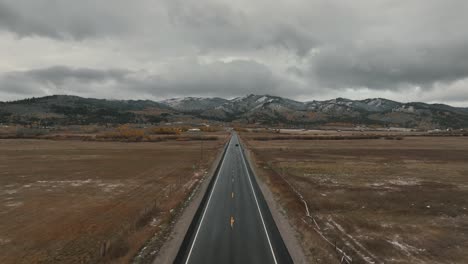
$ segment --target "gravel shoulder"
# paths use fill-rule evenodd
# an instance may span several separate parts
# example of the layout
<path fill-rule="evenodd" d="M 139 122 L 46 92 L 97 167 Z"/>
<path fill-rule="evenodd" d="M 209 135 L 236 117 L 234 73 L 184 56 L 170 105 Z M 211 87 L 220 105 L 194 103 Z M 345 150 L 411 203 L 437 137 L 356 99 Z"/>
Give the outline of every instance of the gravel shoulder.
<path fill-rule="evenodd" d="M 185 207 L 181 208 L 181 211 L 178 217 L 174 221 L 172 230 L 152 263 L 154 264 L 167 263 L 173 263 L 191 223 L 202 201 L 203 197 L 207 190 L 209 184 L 215 175 L 216 169 L 223 155 L 224 149 L 221 149 L 218 153 L 215 159 L 203 180 L 187 201 Z"/>
<path fill-rule="evenodd" d="M 245 153 L 248 160 L 250 164 L 250 167 L 254 170 L 257 181 L 264 197 L 272 214 L 274 220 L 286 246 L 294 262 L 298 264 L 308 263 L 307 259 L 305 255 L 302 247 L 298 240 L 298 235 L 295 229 L 291 226 L 286 212 L 279 202 L 275 199 L 274 195 L 267 184 L 265 182 L 263 177 L 259 177 L 259 172 L 250 150 L 247 148 L 245 148 L 246 152 Z M 247 146 L 244 143 L 243 146 Z"/>

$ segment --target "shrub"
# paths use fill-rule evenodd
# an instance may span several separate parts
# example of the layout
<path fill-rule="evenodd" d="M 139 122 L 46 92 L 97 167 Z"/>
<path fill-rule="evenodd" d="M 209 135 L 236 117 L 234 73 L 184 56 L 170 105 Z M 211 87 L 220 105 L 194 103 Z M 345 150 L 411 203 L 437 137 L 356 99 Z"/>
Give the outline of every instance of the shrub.
<path fill-rule="evenodd" d="M 200 140 L 204 141 L 213 140 L 218 140 L 218 137 L 214 136 L 190 136 L 189 138 L 192 140 Z"/>
<path fill-rule="evenodd" d="M 386 136 L 385 139 L 388 140 L 403 140 L 403 137 L 401 136 Z"/>
<path fill-rule="evenodd" d="M 100 128 L 98 126 L 94 125 L 90 125 L 88 126 L 81 126 L 80 128 L 80 132 L 87 134 L 92 134 L 96 133 L 100 131 Z"/>
<path fill-rule="evenodd" d="M 200 130 L 203 132 L 216 132 L 220 130 L 218 127 L 214 127 L 210 126 L 209 127 L 203 126 L 204 127 L 200 127 Z"/>
<path fill-rule="evenodd" d="M 109 249 L 106 255 L 108 255 L 108 258 L 112 259 L 116 259 L 125 256 L 129 249 L 129 247 L 128 243 L 123 237 L 119 236 L 110 242 Z"/>
<path fill-rule="evenodd" d="M 249 131 L 245 128 L 238 127 L 234 127 L 234 130 L 238 132 L 247 132 Z"/>
<path fill-rule="evenodd" d="M 137 230 L 142 228 L 144 227 L 151 222 L 153 218 L 161 212 L 160 208 L 155 205 L 154 206 L 145 208 L 143 211 L 141 211 L 137 218 L 135 222 L 135 227 Z"/>
<path fill-rule="evenodd" d="M 20 127 L 22 128 L 17 128 L 16 132 L 16 136 L 19 137 L 28 137 L 26 138 L 32 137 L 36 137 L 48 134 L 50 130 L 46 129 L 30 128 L 24 128 Z"/>
<path fill-rule="evenodd" d="M 127 125 L 123 125 L 118 128 L 119 134 L 120 132 L 120 137 L 127 139 L 142 140 L 145 135 L 145 133 L 143 130 L 139 129 L 133 129 L 131 128 Z"/>
<path fill-rule="evenodd" d="M 181 128 L 165 127 L 158 127 L 150 129 L 150 133 L 153 134 L 171 135 L 177 135 L 184 131 L 185 128 Z"/>
<path fill-rule="evenodd" d="M 122 125 L 117 128 L 117 132 L 107 132 L 101 135 L 98 135 L 96 138 L 115 140 L 136 141 L 142 141 L 146 138 L 145 131 L 141 129 L 134 129 L 127 125 Z"/>

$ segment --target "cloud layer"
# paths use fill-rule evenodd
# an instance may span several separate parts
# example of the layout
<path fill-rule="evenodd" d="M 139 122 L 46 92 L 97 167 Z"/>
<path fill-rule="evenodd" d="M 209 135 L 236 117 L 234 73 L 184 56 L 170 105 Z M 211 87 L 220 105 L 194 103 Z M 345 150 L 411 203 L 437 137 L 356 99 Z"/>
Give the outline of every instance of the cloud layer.
<path fill-rule="evenodd" d="M 0 101 L 32 96 L 61 93 L 110 98 L 142 98 L 159 99 L 176 96 L 218 96 L 231 97 L 252 93 L 280 95 L 302 100 L 331 98 L 337 96 L 354 98 L 383 97 L 401 101 L 418 100 L 468 106 L 468 31 L 463 30 L 468 21 L 468 2 L 461 0 L 412 0 L 408 1 L 376 0 L 351 1 L 325 0 L 240 1 L 214 0 L 136 0 L 131 2 L 123 0 L 92 1 L 50 0 L 0 0 Z"/>

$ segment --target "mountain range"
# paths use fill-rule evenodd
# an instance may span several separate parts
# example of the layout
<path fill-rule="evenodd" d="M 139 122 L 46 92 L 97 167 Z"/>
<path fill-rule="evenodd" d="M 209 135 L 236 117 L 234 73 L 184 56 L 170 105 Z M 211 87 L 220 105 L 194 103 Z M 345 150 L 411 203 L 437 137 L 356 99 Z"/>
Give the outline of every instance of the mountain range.
<path fill-rule="evenodd" d="M 405 103 L 379 98 L 360 100 L 354 100 L 339 98 L 323 101 L 315 101 L 301 102 L 276 96 L 251 94 L 246 96 L 232 99 L 191 97 L 169 99 L 161 101 L 139 100 L 114 100 L 96 99 L 65 95 L 57 95 L 6 102 L 0 102 L 0 123 L 19 124 L 39 123 L 45 125 L 141 123 L 194 122 L 210 121 L 237 122 L 248 124 L 285 126 L 294 127 L 311 127 L 330 124 L 353 125 L 361 125 L 387 127 L 391 126 L 428 129 L 437 128 L 468 128 L 468 108 L 454 107 L 442 104 L 431 104 L 415 102 Z"/>

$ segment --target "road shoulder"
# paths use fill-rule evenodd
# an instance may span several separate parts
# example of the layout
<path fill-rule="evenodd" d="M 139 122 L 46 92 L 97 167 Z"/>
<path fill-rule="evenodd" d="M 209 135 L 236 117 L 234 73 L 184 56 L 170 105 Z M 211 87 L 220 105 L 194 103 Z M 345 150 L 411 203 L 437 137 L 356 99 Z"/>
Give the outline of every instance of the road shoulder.
<path fill-rule="evenodd" d="M 188 202 L 189 203 L 182 211 L 179 217 L 175 220 L 174 227 L 152 263 L 154 264 L 167 263 L 173 263 L 181 246 L 186 234 L 201 203 L 209 185 L 216 172 L 216 169 L 221 161 L 224 151 L 224 147 L 218 154 L 215 160 L 208 171 L 207 175 L 197 189 Z"/>
<path fill-rule="evenodd" d="M 303 249 L 298 240 L 297 235 L 295 229 L 291 226 L 288 218 L 285 212 L 279 203 L 275 199 L 273 194 L 269 188 L 261 178 L 257 176 L 258 172 L 256 165 L 252 158 L 250 150 L 246 146 L 241 138 L 239 137 L 241 142 L 244 147 L 246 157 L 251 167 L 254 172 L 254 176 L 258 184 L 272 215 L 274 221 L 293 260 L 297 264 L 303 264 L 308 263 Z"/>

